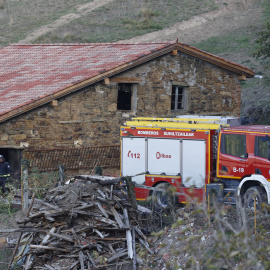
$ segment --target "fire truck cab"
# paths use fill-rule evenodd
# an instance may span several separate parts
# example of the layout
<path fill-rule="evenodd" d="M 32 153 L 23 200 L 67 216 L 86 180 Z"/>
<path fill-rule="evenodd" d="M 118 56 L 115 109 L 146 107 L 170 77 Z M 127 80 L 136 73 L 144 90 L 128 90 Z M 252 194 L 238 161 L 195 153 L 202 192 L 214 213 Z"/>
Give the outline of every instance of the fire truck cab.
<path fill-rule="evenodd" d="M 170 185 L 175 186 L 177 190 L 177 199 L 178 203 L 184 203 L 191 197 L 195 197 L 201 201 L 213 191 L 227 203 L 236 203 L 236 195 L 243 196 L 252 195 L 248 203 L 252 203 L 256 194 L 258 203 L 264 201 L 270 204 L 270 126 L 241 126 L 239 118 L 232 117 L 186 116 L 182 116 L 175 118 L 135 118 L 131 121 L 127 121 L 121 128 L 121 176 L 133 176 L 133 181 L 138 185 L 135 189 L 137 200 L 145 200 L 154 193 L 157 197 L 158 204 L 162 207 L 166 207 L 167 203 L 160 190 Z"/>

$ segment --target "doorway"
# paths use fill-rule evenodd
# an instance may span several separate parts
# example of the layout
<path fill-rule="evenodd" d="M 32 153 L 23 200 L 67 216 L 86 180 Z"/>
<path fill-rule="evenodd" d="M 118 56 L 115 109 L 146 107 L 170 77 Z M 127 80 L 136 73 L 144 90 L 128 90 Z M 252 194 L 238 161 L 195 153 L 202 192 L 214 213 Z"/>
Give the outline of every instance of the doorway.
<path fill-rule="evenodd" d="M 22 153 L 22 149 L 8 148 L 0 148 L 0 155 L 3 155 L 6 161 L 9 163 L 11 172 L 11 179 L 13 180 L 20 181 L 21 179 L 21 163 Z"/>

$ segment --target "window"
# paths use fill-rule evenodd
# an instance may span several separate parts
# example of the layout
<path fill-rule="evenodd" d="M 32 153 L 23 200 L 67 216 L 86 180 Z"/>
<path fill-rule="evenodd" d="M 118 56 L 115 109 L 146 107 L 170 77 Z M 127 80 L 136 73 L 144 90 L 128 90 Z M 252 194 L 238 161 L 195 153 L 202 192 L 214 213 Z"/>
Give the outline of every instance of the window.
<path fill-rule="evenodd" d="M 268 141 L 264 141 L 263 142 L 262 137 L 256 136 L 255 139 L 255 147 L 254 152 L 255 156 L 259 156 L 260 157 L 269 159 L 268 158 Z"/>
<path fill-rule="evenodd" d="M 118 91 L 117 108 L 119 110 L 131 110 L 132 91 L 132 84 L 118 84 Z"/>
<path fill-rule="evenodd" d="M 179 110 L 183 110 L 185 105 L 185 91 L 184 87 L 176 86 L 172 86 L 171 103 L 171 110 L 175 111 Z"/>
<path fill-rule="evenodd" d="M 246 137 L 245 135 L 233 134 L 222 134 L 221 143 L 221 151 L 222 153 L 238 157 L 246 158 Z"/>

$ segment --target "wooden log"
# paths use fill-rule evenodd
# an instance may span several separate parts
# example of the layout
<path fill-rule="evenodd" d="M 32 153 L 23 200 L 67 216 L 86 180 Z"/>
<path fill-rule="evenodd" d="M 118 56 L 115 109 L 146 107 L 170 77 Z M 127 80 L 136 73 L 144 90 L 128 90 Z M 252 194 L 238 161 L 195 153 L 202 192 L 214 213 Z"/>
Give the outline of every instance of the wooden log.
<path fill-rule="evenodd" d="M 14 259 L 18 250 L 19 246 L 23 233 L 21 232 L 17 241 L 17 243 L 12 256 L 9 264 L 7 270 L 10 270 L 11 267 Z M 30 214 L 31 210 L 33 206 L 34 201 L 36 193 L 34 192 L 32 196 L 30 205 L 28 209 L 26 217 L 28 218 Z"/>
<path fill-rule="evenodd" d="M 95 229 L 92 230 L 97 233 L 101 238 L 104 238 L 104 236 L 99 230 Z"/>
<path fill-rule="evenodd" d="M 97 205 L 101 212 L 105 217 L 105 218 L 109 218 L 109 216 L 102 206 L 101 205 L 100 203 L 96 202 L 95 205 Z"/>
<path fill-rule="evenodd" d="M 96 263 L 94 259 L 92 258 L 89 252 L 86 252 L 87 255 L 90 261 L 94 267 L 96 267 Z"/>
<path fill-rule="evenodd" d="M 44 265 L 47 269 L 52 270 L 56 270 L 56 269 L 46 264 Z"/>
<path fill-rule="evenodd" d="M 131 260 L 133 257 L 133 250 L 132 237 L 131 232 L 132 231 L 128 230 L 126 232 L 126 238 L 128 251 L 128 255 Z"/>
<path fill-rule="evenodd" d="M 82 251 L 80 251 L 79 254 L 79 259 L 81 267 L 81 270 L 85 270 L 84 263 L 84 255 Z"/>
<path fill-rule="evenodd" d="M 24 228 L 10 229 L 0 229 L 0 233 L 6 233 L 21 232 L 41 232 L 42 230 L 42 229 L 40 230 L 36 228 L 32 227 L 28 227 Z"/>
<path fill-rule="evenodd" d="M 105 237 L 101 240 L 104 241 L 126 241 L 126 238 L 122 238 L 118 237 L 120 238 L 114 237 L 106 237 L 105 239 Z M 96 240 L 100 240 L 100 238 L 99 237 L 91 236 L 91 239 Z"/>
<path fill-rule="evenodd" d="M 109 243 L 108 242 L 108 247 L 109 247 L 113 254 L 114 256 L 116 253 L 111 244 Z"/>
<path fill-rule="evenodd" d="M 32 258 L 33 255 L 31 254 L 29 254 L 26 259 L 26 261 L 24 265 L 23 264 L 23 269 L 26 270 L 30 269 L 32 264 L 33 264 L 34 260 Z"/>
<path fill-rule="evenodd" d="M 72 212 L 74 210 L 84 210 L 90 208 L 91 208 L 96 205 L 94 203 L 90 203 L 90 204 L 85 203 L 84 205 L 77 207 L 73 209 L 72 208 Z"/>
<path fill-rule="evenodd" d="M 39 212 L 37 213 L 36 213 L 21 220 L 17 220 L 18 225 L 19 224 L 26 223 L 30 221 L 35 218 L 37 218 L 45 215 L 44 214 L 43 212 Z"/>
<path fill-rule="evenodd" d="M 29 248 L 32 249 L 48 250 L 56 251 L 65 252 L 70 252 L 70 251 L 65 249 L 53 247 L 46 246 L 40 245 L 30 245 Z"/>
<path fill-rule="evenodd" d="M 67 236 L 58 234 L 57 233 L 49 232 L 50 235 L 56 238 L 64 240 L 69 242 L 74 243 L 74 239 L 71 238 Z"/>
<path fill-rule="evenodd" d="M 50 233 L 54 233 L 56 229 L 54 226 L 52 229 L 51 227 L 51 229 L 43 239 L 41 243 L 41 245 L 43 245 L 49 240 L 51 236 Z"/>
<path fill-rule="evenodd" d="M 114 261 L 119 258 L 124 257 L 122 256 L 127 256 L 128 254 L 128 252 L 126 251 L 123 252 L 123 251 L 113 256 L 106 261 L 109 263 L 110 263 Z"/>
<path fill-rule="evenodd" d="M 136 255 L 135 240 L 135 230 L 133 226 L 132 230 L 132 234 L 133 240 L 132 238 L 133 242 L 132 240 L 133 248 L 133 270 L 136 270 Z"/>
<path fill-rule="evenodd" d="M 131 204 L 133 208 L 137 210 L 137 204 L 135 192 L 135 187 L 132 181 L 132 178 L 130 176 L 126 176 L 128 177 L 125 177 L 126 185 L 127 185 L 128 197 Z"/>
<path fill-rule="evenodd" d="M 115 221 L 113 221 L 113 220 L 101 217 L 98 217 L 94 216 L 94 220 L 95 219 L 102 222 L 110 225 L 117 226 Z"/>
<path fill-rule="evenodd" d="M 147 241 L 147 238 L 142 232 L 138 226 L 136 226 L 134 227 L 137 233 L 146 241 Z"/>
<path fill-rule="evenodd" d="M 125 224 L 127 229 L 128 228 L 130 227 L 128 213 L 126 206 L 123 210 Z"/>
<path fill-rule="evenodd" d="M 78 262 L 80 261 L 75 261 L 77 262 L 74 262 L 71 266 L 66 269 L 67 270 L 71 270 L 80 263 Z"/>
<path fill-rule="evenodd" d="M 121 218 L 117 211 L 116 211 L 114 207 L 110 207 L 112 208 L 110 209 L 114 216 L 116 221 L 118 224 L 120 228 L 120 229 L 125 227 L 124 223 L 123 223 Z"/>
<path fill-rule="evenodd" d="M 92 212 L 88 212 L 84 211 L 73 210 L 73 213 L 79 214 L 87 216 L 89 216 L 102 217 L 102 215 L 97 213 Z"/>
<path fill-rule="evenodd" d="M 144 239 L 139 238 L 139 240 L 145 247 L 149 252 L 149 253 L 153 254 L 154 253 L 150 248 L 148 243 L 143 240 Z"/>
<path fill-rule="evenodd" d="M 118 178 L 110 177 L 100 176 L 82 175 L 79 175 L 75 176 L 75 179 L 86 180 L 88 180 L 92 182 L 95 182 L 101 185 L 107 185 L 120 183 L 123 179 L 122 177 Z"/>
<path fill-rule="evenodd" d="M 56 205 L 51 204 L 39 199 L 35 199 L 35 201 L 36 201 L 44 205 L 45 205 L 50 208 L 57 210 L 63 210 Z"/>

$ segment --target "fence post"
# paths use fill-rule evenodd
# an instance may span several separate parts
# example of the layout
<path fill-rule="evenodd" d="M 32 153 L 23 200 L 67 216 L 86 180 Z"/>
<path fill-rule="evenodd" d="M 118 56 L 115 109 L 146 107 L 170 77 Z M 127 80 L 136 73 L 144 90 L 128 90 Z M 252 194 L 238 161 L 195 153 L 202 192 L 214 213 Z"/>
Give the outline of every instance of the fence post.
<path fill-rule="evenodd" d="M 21 163 L 22 167 L 22 180 L 23 186 L 22 184 L 23 190 L 23 199 L 22 206 L 23 204 L 23 209 L 27 209 L 29 204 L 29 200 L 28 195 L 29 197 L 28 182 L 28 168 L 30 163 L 29 160 L 25 159 L 22 159 Z"/>
<path fill-rule="evenodd" d="M 61 164 L 57 165 L 59 166 L 59 185 L 58 183 L 59 186 L 63 185 L 65 177 L 64 172 L 64 165 Z"/>

